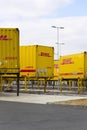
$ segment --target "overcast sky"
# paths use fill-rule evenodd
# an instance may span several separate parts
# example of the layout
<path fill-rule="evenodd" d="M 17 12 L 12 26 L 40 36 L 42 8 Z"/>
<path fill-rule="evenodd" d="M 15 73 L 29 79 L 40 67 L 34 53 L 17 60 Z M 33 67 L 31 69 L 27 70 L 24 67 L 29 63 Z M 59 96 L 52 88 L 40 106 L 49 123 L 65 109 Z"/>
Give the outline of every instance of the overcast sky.
<path fill-rule="evenodd" d="M 85 0 L 0 0 L 0 27 L 15 27 L 19 28 L 20 32 L 20 45 L 31 45 L 36 44 L 49 46 L 53 46 L 55 50 L 55 60 L 58 56 L 57 53 L 58 47 L 56 43 L 57 41 L 57 30 L 56 28 L 52 28 L 51 26 L 64 27 L 64 29 L 59 29 L 59 41 L 60 43 L 64 43 L 64 45 L 60 44 L 60 55 L 65 55 L 75 53 L 84 52 L 82 51 L 87 51 L 87 5 L 87 1 Z"/>

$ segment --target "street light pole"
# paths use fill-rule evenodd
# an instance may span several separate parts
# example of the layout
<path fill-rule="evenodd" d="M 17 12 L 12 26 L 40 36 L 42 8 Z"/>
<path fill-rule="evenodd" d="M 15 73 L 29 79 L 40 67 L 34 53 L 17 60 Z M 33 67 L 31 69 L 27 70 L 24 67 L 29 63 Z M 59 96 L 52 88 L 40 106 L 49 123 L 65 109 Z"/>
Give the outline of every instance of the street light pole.
<path fill-rule="evenodd" d="M 57 49 L 58 53 L 57 51 L 58 56 L 58 60 L 60 57 L 60 52 L 59 54 L 60 50 L 60 49 L 59 36 L 59 31 L 60 29 L 64 29 L 64 27 L 51 26 L 52 28 L 56 28 L 57 30 L 57 39 L 58 51 Z"/>
<path fill-rule="evenodd" d="M 58 60 L 60 57 L 60 52 L 59 54 L 60 50 L 60 46 L 59 37 L 59 31 L 60 29 L 64 29 L 64 27 L 51 26 L 52 28 L 56 28 L 57 30 L 57 39 L 58 51 L 57 49 L 58 53 Z M 58 66 L 59 70 L 58 75 L 58 81 L 60 84 L 60 62 L 59 60 L 59 65 Z M 59 86 L 61 89 L 60 85 L 59 83 Z"/>

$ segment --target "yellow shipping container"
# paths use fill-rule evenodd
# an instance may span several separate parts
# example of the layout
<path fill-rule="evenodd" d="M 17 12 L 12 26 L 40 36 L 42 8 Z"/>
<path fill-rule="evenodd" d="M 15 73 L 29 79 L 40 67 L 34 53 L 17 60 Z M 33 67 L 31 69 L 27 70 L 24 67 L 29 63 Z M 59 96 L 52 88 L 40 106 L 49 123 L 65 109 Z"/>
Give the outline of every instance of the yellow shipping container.
<path fill-rule="evenodd" d="M 54 57 L 54 48 L 52 47 L 37 45 L 33 45 L 31 46 L 20 46 L 20 69 L 21 67 L 20 74 L 22 76 L 26 76 L 36 78 L 50 77 L 48 78 L 53 77 L 53 73 Z"/>
<path fill-rule="evenodd" d="M 61 56 L 60 61 L 60 71 L 59 69 L 60 74 L 60 78 L 65 79 L 74 79 L 81 78 L 82 79 L 87 78 L 87 52 L 83 52 L 81 53 L 75 54 L 63 56 Z"/>
<path fill-rule="evenodd" d="M 0 71 L 1 75 L 3 73 L 9 73 L 7 74 L 12 73 L 19 73 L 19 30 L 16 28 L 0 28 Z"/>

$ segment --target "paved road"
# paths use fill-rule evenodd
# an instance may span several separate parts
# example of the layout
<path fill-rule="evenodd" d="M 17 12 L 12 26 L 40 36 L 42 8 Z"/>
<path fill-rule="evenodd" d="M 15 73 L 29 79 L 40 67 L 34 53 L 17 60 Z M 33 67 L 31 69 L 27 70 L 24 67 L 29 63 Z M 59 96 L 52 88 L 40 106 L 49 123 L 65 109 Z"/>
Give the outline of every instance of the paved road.
<path fill-rule="evenodd" d="M 75 107 L 66 106 L 50 105 L 38 104 L 22 103 L 12 102 L 0 101 L 0 130 L 87 130 L 87 108 Z"/>

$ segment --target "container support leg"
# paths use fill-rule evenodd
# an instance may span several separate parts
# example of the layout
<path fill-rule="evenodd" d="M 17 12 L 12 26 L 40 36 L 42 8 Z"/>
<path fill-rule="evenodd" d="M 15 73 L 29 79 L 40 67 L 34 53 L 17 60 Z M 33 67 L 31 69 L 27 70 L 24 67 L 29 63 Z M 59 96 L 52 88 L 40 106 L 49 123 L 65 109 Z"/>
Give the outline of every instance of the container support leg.
<path fill-rule="evenodd" d="M 32 79 L 32 90 L 34 87 L 34 81 Z"/>
<path fill-rule="evenodd" d="M 11 80 L 8 80 L 8 85 L 7 89 L 8 91 L 11 87 Z"/>
<path fill-rule="evenodd" d="M 60 79 L 60 92 L 62 92 L 62 79 Z"/>
<path fill-rule="evenodd" d="M 38 90 L 40 87 L 40 80 L 38 78 Z"/>
<path fill-rule="evenodd" d="M 25 76 L 24 81 L 24 91 L 27 91 L 27 78 Z"/>
<path fill-rule="evenodd" d="M 78 92 L 79 94 L 82 90 L 82 81 L 79 77 L 78 82 Z"/>
<path fill-rule="evenodd" d="M 53 88 L 54 90 L 55 82 L 55 81 L 53 81 Z"/>
<path fill-rule="evenodd" d="M 2 92 L 2 76 L 0 74 L 0 92 Z"/>
<path fill-rule="evenodd" d="M 87 79 L 85 82 L 86 90 L 87 92 Z"/>
<path fill-rule="evenodd" d="M 72 85 L 72 81 L 70 79 L 69 81 L 69 90 L 71 90 Z"/>
<path fill-rule="evenodd" d="M 19 73 L 17 73 L 17 96 L 19 96 L 19 81 L 20 77 L 19 79 Z"/>
<path fill-rule="evenodd" d="M 45 79 L 44 89 L 44 93 L 46 93 L 47 81 L 45 77 Z"/>

